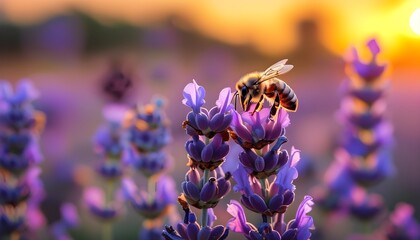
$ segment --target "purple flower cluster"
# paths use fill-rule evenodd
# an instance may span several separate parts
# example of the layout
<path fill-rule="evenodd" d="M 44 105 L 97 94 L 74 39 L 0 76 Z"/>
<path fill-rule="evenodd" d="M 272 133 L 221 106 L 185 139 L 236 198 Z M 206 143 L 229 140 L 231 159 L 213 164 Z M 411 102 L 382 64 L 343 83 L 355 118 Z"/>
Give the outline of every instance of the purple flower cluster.
<path fill-rule="evenodd" d="M 279 149 L 288 140 L 285 136 L 285 129 L 290 123 L 287 112 L 282 108 L 274 118 L 270 120 L 270 108 L 264 108 L 259 112 L 254 113 L 248 112 L 238 113 L 234 110 L 233 119 L 230 128 L 230 135 L 244 150 L 238 155 L 239 163 L 237 170 L 232 174 L 236 183 L 234 190 L 241 193 L 241 203 L 232 200 L 228 207 L 228 212 L 234 217 L 227 223 L 230 230 L 240 233 L 247 239 L 295 239 L 302 240 L 309 239 L 313 225 L 313 218 L 306 215 L 310 210 L 313 203 L 311 196 L 306 196 L 299 208 L 295 219 L 287 224 L 284 221 L 284 215 L 289 205 L 295 200 L 295 187 L 292 182 L 298 177 L 296 166 L 300 159 L 300 152 L 293 147 L 290 156 L 287 151 Z M 257 227 L 246 221 L 245 214 L 241 204 L 248 209 L 262 215 L 262 222 Z"/>
<path fill-rule="evenodd" d="M 230 172 L 225 172 L 221 167 L 229 150 L 229 145 L 225 142 L 229 139 L 228 128 L 232 120 L 232 110 L 231 100 L 233 95 L 230 88 L 226 88 L 221 91 L 214 107 L 209 110 L 204 107 L 206 90 L 194 81 L 186 86 L 183 93 L 184 98 L 182 102 L 193 110 L 187 114 L 187 118 L 183 125 L 191 139 L 187 141 L 185 145 L 189 160 L 188 165 L 190 168 L 185 176 L 185 180 L 182 184 L 183 192 L 179 198 L 179 202 L 184 210 L 185 214 L 184 222 L 177 225 L 177 229 L 167 226 L 163 233 L 164 238 L 172 240 L 179 239 L 226 239 L 228 235 L 228 229 L 220 225 L 212 226 L 215 219 L 213 210 L 224 196 L 230 192 L 231 184 L 229 180 L 232 177 Z M 191 210 L 189 206 L 193 206 L 201 210 L 201 221 L 197 221 L 196 216 Z"/>
<path fill-rule="evenodd" d="M 94 142 L 95 150 L 99 160 L 96 166 L 97 173 L 103 180 L 104 184 L 103 188 L 93 186 L 86 189 L 84 193 L 84 199 L 88 209 L 92 215 L 102 220 L 113 221 L 122 211 L 122 203 L 123 203 L 120 191 L 121 179 L 123 172 L 123 165 L 124 151 L 126 147 L 126 139 L 124 130 L 122 123 L 126 111 L 125 107 L 118 105 L 109 105 L 104 108 L 104 116 L 107 122 L 99 128 L 94 137 Z"/>
<path fill-rule="evenodd" d="M 351 70 L 349 81 L 344 84 L 344 96 L 339 114 L 345 128 L 341 147 L 337 150 L 335 162 L 330 167 L 326 176 L 327 188 L 317 199 L 321 204 L 328 209 L 342 208 L 348 210 L 355 216 L 366 219 L 376 216 L 382 208 L 383 202 L 378 195 L 368 193 L 367 188 L 381 181 L 393 173 L 393 166 L 391 161 L 390 150 L 392 139 L 392 128 L 385 116 L 386 107 L 383 98 L 388 82 L 382 78 L 387 65 L 377 64 L 377 56 L 381 51 L 375 39 L 371 39 L 367 44 L 372 57 L 371 61 L 367 63 L 361 61 L 356 50 L 352 49 L 349 65 Z"/>
<path fill-rule="evenodd" d="M 162 149 L 167 145 L 171 139 L 169 131 L 169 122 L 163 111 L 163 100 L 159 98 L 155 98 L 153 103 L 141 106 L 129 113 L 126 122 L 128 133 L 128 138 L 130 147 L 127 151 L 126 162 L 138 173 L 143 177 L 144 182 L 135 183 L 135 176 L 124 179 L 123 184 L 126 198 L 136 212 L 146 220 L 140 235 L 148 239 L 161 239 L 161 230 L 157 230 L 159 226 L 161 227 L 159 220 L 169 214 L 169 211 L 176 200 L 176 188 L 173 181 L 170 177 L 161 175 L 169 168 L 171 158 Z M 147 191 L 136 186 L 138 185 L 147 186 Z"/>
<path fill-rule="evenodd" d="M 230 102 L 232 98 L 232 94 L 230 88 L 226 88 L 221 91 L 214 107 L 209 110 L 202 107 L 205 102 L 205 89 L 201 86 L 199 86 L 193 79 L 193 83 L 189 83 L 184 89 L 184 93 L 183 94 L 184 98 L 182 102 L 185 105 L 191 108 L 193 110 L 187 115 L 187 119 L 183 124 L 187 132 L 190 136 L 203 135 L 210 139 L 217 133 L 225 133 L 232 120 L 232 116 L 230 111 L 233 107 Z"/>
<path fill-rule="evenodd" d="M 45 120 L 44 114 L 35 110 L 32 104 L 35 99 L 38 98 L 38 93 L 29 81 L 20 81 L 14 93 L 11 84 L 2 80 L 0 83 L 0 172 L 1 176 L 0 185 L 0 236 L 3 238 L 12 234 L 15 236 L 24 235 L 41 227 L 45 222 L 44 216 L 39 209 L 39 205 L 44 197 L 44 192 L 42 183 L 39 178 L 41 170 L 36 166 L 42 159 L 37 142 L 38 136 L 44 126 Z"/>
<path fill-rule="evenodd" d="M 159 151 L 170 142 L 171 138 L 169 132 L 168 121 L 162 111 L 163 103 L 163 99 L 155 99 L 154 103 L 143 106 L 140 106 L 136 109 L 130 112 L 127 120 L 129 141 L 133 149 L 138 153 L 150 153 Z"/>

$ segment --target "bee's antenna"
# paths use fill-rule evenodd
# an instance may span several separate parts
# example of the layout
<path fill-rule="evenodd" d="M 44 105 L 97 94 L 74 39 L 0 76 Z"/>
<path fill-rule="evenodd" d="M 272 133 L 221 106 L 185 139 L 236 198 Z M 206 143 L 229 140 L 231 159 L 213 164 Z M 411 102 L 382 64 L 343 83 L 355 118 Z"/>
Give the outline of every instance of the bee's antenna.
<path fill-rule="evenodd" d="M 237 99 L 239 95 L 238 91 L 236 91 L 233 97 L 234 99 L 234 104 L 235 110 L 238 108 L 236 107 L 237 105 Z"/>

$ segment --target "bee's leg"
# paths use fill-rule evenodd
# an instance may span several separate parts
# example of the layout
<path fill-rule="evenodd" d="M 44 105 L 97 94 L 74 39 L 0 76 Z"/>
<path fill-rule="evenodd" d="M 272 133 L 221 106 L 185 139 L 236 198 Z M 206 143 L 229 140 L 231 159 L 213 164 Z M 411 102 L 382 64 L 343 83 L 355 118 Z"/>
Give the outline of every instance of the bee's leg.
<path fill-rule="evenodd" d="M 237 100 L 239 96 L 238 93 L 238 91 L 236 91 L 233 97 L 234 99 L 234 105 L 235 111 L 237 108 Z"/>
<path fill-rule="evenodd" d="M 264 100 L 264 95 L 262 94 L 260 98 L 256 104 L 256 105 L 251 115 L 252 115 L 256 112 L 259 112 L 262 108 Z"/>
<path fill-rule="evenodd" d="M 277 114 L 280 106 L 280 96 L 276 91 L 276 96 L 272 106 L 270 110 L 270 120 L 274 120 L 275 115 Z"/>

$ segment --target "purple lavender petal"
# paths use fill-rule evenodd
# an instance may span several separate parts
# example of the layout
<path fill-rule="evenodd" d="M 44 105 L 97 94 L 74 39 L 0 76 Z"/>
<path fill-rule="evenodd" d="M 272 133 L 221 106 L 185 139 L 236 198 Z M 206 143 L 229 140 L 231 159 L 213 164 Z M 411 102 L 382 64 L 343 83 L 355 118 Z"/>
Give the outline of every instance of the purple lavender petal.
<path fill-rule="evenodd" d="M 265 236 L 265 239 L 268 240 L 281 240 L 282 238 L 279 232 L 275 231 L 270 231 L 272 232 L 268 232 Z"/>
<path fill-rule="evenodd" d="M 263 171 L 265 167 L 265 161 L 263 157 L 258 156 L 255 161 L 255 170 L 257 170 L 259 172 Z"/>
<path fill-rule="evenodd" d="M 229 152 L 229 145 L 224 143 L 222 144 L 216 149 L 215 150 L 213 154 L 213 159 L 217 160 L 220 159 L 224 158 Z"/>
<path fill-rule="evenodd" d="M 195 168 L 190 168 L 186 174 L 185 176 L 185 180 L 193 183 L 198 186 L 201 180 L 201 177 L 199 171 Z"/>
<path fill-rule="evenodd" d="M 65 203 L 60 207 L 62 217 L 65 222 L 68 226 L 74 227 L 78 225 L 79 225 L 79 218 L 76 207 L 71 203 Z"/>
<path fill-rule="evenodd" d="M 263 213 L 268 210 L 267 206 L 265 202 L 259 195 L 255 194 L 254 194 L 249 197 L 249 199 L 251 204 L 259 213 Z"/>
<path fill-rule="evenodd" d="M 17 85 L 15 94 L 10 100 L 11 102 L 16 103 L 20 103 L 33 101 L 39 97 L 39 93 L 35 88 L 31 82 L 29 80 L 25 79 L 26 80 L 21 80 Z"/>
<path fill-rule="evenodd" d="M 295 228 L 291 229 L 289 229 L 283 233 L 282 238 L 282 240 L 295 240 L 297 235 L 297 229 Z M 306 238 L 305 240 L 307 240 Z"/>
<path fill-rule="evenodd" d="M 380 48 L 376 40 L 376 39 L 372 38 L 374 39 L 369 40 L 366 45 L 367 45 L 367 46 L 374 57 L 376 57 L 376 55 L 380 53 Z"/>
<path fill-rule="evenodd" d="M 288 161 L 280 170 L 277 175 L 276 181 L 276 185 L 277 184 L 283 187 L 283 189 L 288 189 L 292 191 L 294 191 L 296 187 L 292 184 L 293 180 L 294 180 L 298 177 L 298 173 L 295 167 L 297 163 L 300 159 L 300 151 L 293 148 L 292 149 L 291 157 L 288 160 Z"/>
<path fill-rule="evenodd" d="M 187 84 L 184 90 L 183 94 L 184 98 L 182 101 L 183 104 L 192 108 L 195 113 L 199 113 L 200 111 L 201 106 L 203 106 L 205 102 L 204 98 L 206 93 L 204 88 L 203 87 L 198 85 L 194 79 L 192 83 Z"/>
<path fill-rule="evenodd" d="M 282 194 L 277 194 L 277 195 L 270 199 L 268 206 L 270 210 L 274 212 L 275 211 L 276 211 L 283 205 L 283 201 L 284 199 Z"/>
<path fill-rule="evenodd" d="M 242 163 L 244 167 L 251 169 L 253 169 L 254 165 L 255 159 L 257 156 L 252 150 L 248 150 L 245 152 L 241 152 L 238 157 L 240 162 Z"/>
<path fill-rule="evenodd" d="M 211 119 L 209 123 L 209 126 L 211 130 L 215 131 L 220 128 L 224 121 L 224 114 L 220 113 L 216 113 Z"/>
<path fill-rule="evenodd" d="M 207 116 L 203 113 L 198 113 L 195 118 L 195 122 L 199 129 L 203 131 L 207 129 L 209 125 L 209 121 Z"/>
<path fill-rule="evenodd" d="M 259 139 L 263 139 L 265 135 L 265 130 L 263 125 L 265 122 L 267 118 L 263 119 L 261 119 L 262 115 L 264 115 L 260 112 L 258 112 L 254 115 L 256 115 L 254 119 L 255 121 L 253 125 L 252 126 L 252 131 L 258 140 Z M 264 108 L 262 111 L 265 110 Z"/>
<path fill-rule="evenodd" d="M 309 231 L 314 229 L 314 224 L 313 219 L 312 217 L 307 215 L 312 209 L 313 204 L 313 198 L 310 196 L 305 196 L 303 200 L 300 204 L 296 213 L 296 217 L 294 221 L 293 219 L 288 225 L 288 228 L 291 229 L 296 228 L 297 230 L 296 240 L 308 240 L 312 233 Z"/>
<path fill-rule="evenodd" d="M 186 239 L 193 240 L 199 240 L 198 238 L 198 234 L 200 230 L 200 228 L 198 224 L 196 223 L 194 224 L 188 224 L 187 228 L 187 232 L 188 238 Z"/>
<path fill-rule="evenodd" d="M 229 192 L 231 188 L 231 184 L 230 181 L 226 180 L 226 178 L 222 177 L 224 178 L 219 179 L 217 185 L 218 185 L 218 189 L 216 197 L 219 198 L 221 198 Z"/>
<path fill-rule="evenodd" d="M 222 236 L 225 231 L 225 228 L 223 226 L 219 225 L 214 227 L 213 227 L 210 237 L 210 239 L 218 239 Z"/>
<path fill-rule="evenodd" d="M 208 208 L 207 211 L 208 215 L 207 222 L 208 225 L 206 226 L 212 227 L 214 222 L 218 219 L 217 218 L 215 214 L 214 213 L 213 208 Z"/>
<path fill-rule="evenodd" d="M 188 238 L 187 227 L 189 225 L 186 225 L 182 223 L 178 223 L 177 225 L 177 229 L 178 233 L 182 236 L 182 239 L 190 239 Z"/>
<path fill-rule="evenodd" d="M 212 156 L 213 156 L 214 149 L 212 144 L 207 144 L 209 145 L 206 145 L 203 149 L 201 153 L 201 158 L 203 162 L 208 162 L 212 160 Z"/>
<path fill-rule="evenodd" d="M 0 82 L 0 99 L 4 100 L 5 101 L 10 101 L 10 100 L 13 96 L 13 90 L 12 86 L 8 81 L 2 80 Z"/>
<path fill-rule="evenodd" d="M 210 239 L 211 232 L 211 228 L 207 226 L 203 227 L 202 227 L 199 232 L 197 236 L 197 239 L 202 240 L 206 240 Z"/>
<path fill-rule="evenodd" d="M 220 92 L 218 100 L 216 102 L 217 107 L 220 109 L 220 113 L 224 113 L 230 110 L 233 106 L 230 104 L 232 99 L 233 95 L 230 88 L 225 88 Z"/>
<path fill-rule="evenodd" d="M 230 115 L 225 115 L 224 118 L 223 122 L 218 129 L 215 130 L 218 131 L 218 132 L 224 130 L 228 128 L 231 123 L 233 118 L 232 114 L 228 114 Z"/>
<path fill-rule="evenodd" d="M 295 193 L 292 191 L 288 190 L 284 193 L 283 198 L 284 196 L 283 204 L 285 205 L 289 205 L 293 202 L 295 197 Z"/>
<path fill-rule="evenodd" d="M 234 110 L 232 114 L 233 120 L 232 118 L 231 126 L 235 133 L 242 139 L 243 139 L 248 142 L 252 142 L 252 137 L 250 132 L 247 128 L 242 121 L 242 119 L 239 113 L 235 111 Z"/>
<path fill-rule="evenodd" d="M 196 185 L 191 182 L 183 182 L 182 185 L 184 192 L 186 195 L 194 200 L 199 200 L 200 198 L 200 191 L 197 187 Z"/>
<path fill-rule="evenodd" d="M 228 204 L 227 212 L 232 215 L 233 218 L 229 219 L 227 223 L 227 227 L 231 230 L 238 233 L 248 234 L 251 230 L 251 228 L 247 222 L 244 210 L 240 204 L 240 203 L 234 200 L 230 200 L 230 204 Z"/>
<path fill-rule="evenodd" d="M 241 164 L 239 164 L 237 170 L 234 171 L 232 175 L 235 180 L 237 184 L 234 187 L 234 191 L 238 192 L 239 191 L 243 191 L 246 195 L 250 195 L 253 192 L 251 187 L 249 183 L 249 178 L 247 173 L 244 168 Z"/>

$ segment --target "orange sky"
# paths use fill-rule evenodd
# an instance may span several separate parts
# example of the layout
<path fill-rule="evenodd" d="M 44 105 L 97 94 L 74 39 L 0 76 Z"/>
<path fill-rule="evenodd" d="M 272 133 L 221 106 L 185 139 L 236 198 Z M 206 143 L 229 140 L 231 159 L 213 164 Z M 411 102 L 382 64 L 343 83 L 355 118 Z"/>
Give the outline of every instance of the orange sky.
<path fill-rule="evenodd" d="M 201 33 L 209 37 L 233 44 L 242 44 L 249 43 L 265 54 L 278 54 L 292 48 L 296 42 L 296 25 L 301 19 L 310 18 L 314 19 L 318 22 L 320 30 L 320 36 L 324 45 L 332 51 L 341 55 L 352 44 L 362 45 L 369 37 L 378 37 L 385 51 L 384 57 L 401 58 L 401 49 L 412 44 L 419 45 L 420 37 L 411 30 L 409 24 L 410 15 L 415 9 L 420 7 L 420 1 L 380 0 L 355 0 L 351 1 L 319 0 L 315 1 L 307 0 L 267 0 L 263 1 L 243 0 L 233 0 L 225 1 L 219 0 L 205 1 L 185 0 L 181 1 L 173 0 L 78 0 L 2 0 L 0 4 L 3 12 L 8 20 L 24 24 L 43 20 L 55 14 L 61 13 L 74 9 L 85 12 L 105 22 L 111 22 L 115 20 L 125 21 L 137 25 L 147 25 L 157 23 L 168 16 L 179 16 L 182 26 Z M 418 47 L 413 49 L 419 51 Z"/>

